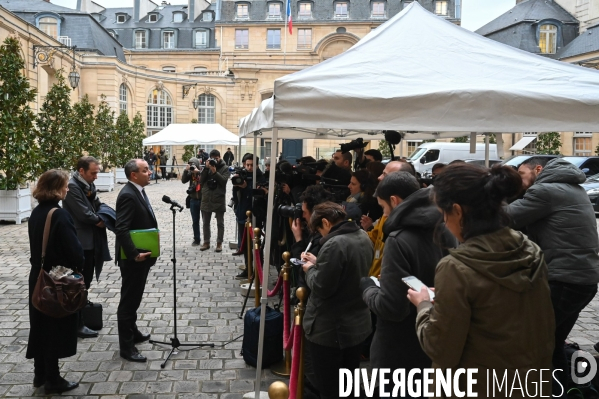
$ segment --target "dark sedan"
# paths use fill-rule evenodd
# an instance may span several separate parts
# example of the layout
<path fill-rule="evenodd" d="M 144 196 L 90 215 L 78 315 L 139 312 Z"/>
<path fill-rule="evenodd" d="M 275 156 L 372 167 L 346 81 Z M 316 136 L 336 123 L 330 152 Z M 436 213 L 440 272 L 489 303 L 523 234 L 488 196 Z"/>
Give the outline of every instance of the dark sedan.
<path fill-rule="evenodd" d="M 593 206 L 596 215 L 599 214 L 599 173 L 587 178 L 586 182 L 581 184 L 581 185 L 586 191 Z"/>

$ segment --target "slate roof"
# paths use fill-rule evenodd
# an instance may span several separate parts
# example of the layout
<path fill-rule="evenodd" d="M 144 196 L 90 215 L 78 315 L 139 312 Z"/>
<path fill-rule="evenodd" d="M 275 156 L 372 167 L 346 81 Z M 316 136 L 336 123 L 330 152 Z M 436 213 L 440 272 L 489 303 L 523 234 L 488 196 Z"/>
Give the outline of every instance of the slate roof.
<path fill-rule="evenodd" d="M 558 59 L 562 59 L 580 55 L 595 52 L 599 52 L 599 24 L 589 28 L 561 50 L 561 51 L 558 55 Z"/>
<path fill-rule="evenodd" d="M 61 6 L 41 0 L 0 0 L 0 5 L 10 11 L 17 11 L 40 12 L 47 11 L 59 13 L 64 12 L 76 13 L 80 13 L 79 11 Z"/>
<path fill-rule="evenodd" d="M 554 19 L 566 23 L 578 24 L 578 21 L 569 13 L 553 0 L 527 0 L 517 5 L 505 13 L 477 30 L 476 33 L 485 36 L 523 22 L 528 21 L 537 21 L 545 19 Z"/>

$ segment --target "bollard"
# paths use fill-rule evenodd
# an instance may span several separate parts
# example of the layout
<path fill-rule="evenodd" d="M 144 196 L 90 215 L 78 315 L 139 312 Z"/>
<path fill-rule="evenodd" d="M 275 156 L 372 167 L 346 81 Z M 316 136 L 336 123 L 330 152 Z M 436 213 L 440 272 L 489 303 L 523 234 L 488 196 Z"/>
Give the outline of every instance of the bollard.
<path fill-rule="evenodd" d="M 255 298 L 255 307 L 261 306 L 260 305 L 261 288 L 260 283 L 260 277 L 258 274 L 258 269 L 254 274 Z M 254 249 L 258 251 L 258 255 L 260 252 L 260 240 L 261 228 L 254 228 Z M 263 268 L 267 266 L 262 265 Z M 264 286 L 267 286 L 266 282 Z M 256 252 L 254 250 L 254 255 Z"/>
<path fill-rule="evenodd" d="M 285 322 L 284 327 L 285 331 L 289 332 L 290 327 L 289 308 L 289 293 L 285 291 L 287 286 L 288 287 L 291 268 L 289 261 L 290 261 L 291 254 L 287 251 L 283 253 L 282 257 L 285 263 L 281 270 L 284 287 L 284 303 L 284 318 Z M 291 374 L 291 366 L 292 358 L 291 349 L 285 351 L 285 357 L 282 361 L 271 367 L 271 372 L 276 375 L 285 377 L 289 377 Z M 284 334 L 284 337 L 287 337 L 291 334 Z M 288 344 L 285 341 L 283 345 Z"/>
<path fill-rule="evenodd" d="M 268 395 L 270 399 L 288 399 L 289 397 L 289 390 L 287 384 L 281 381 L 274 381 L 270 386 L 268 390 Z"/>

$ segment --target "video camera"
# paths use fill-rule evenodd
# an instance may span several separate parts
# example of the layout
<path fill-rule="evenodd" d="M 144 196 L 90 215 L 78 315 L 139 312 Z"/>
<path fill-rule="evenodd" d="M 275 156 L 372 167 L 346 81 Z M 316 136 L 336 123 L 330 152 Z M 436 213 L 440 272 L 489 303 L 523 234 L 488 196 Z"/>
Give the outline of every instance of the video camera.
<path fill-rule="evenodd" d="M 234 186 L 239 186 L 243 184 L 245 182 L 250 179 L 252 179 L 252 175 L 248 173 L 248 171 L 244 168 L 239 167 L 235 167 L 234 170 L 235 175 L 231 178 L 231 181 Z"/>
<path fill-rule="evenodd" d="M 355 150 L 364 148 L 367 144 L 368 143 L 364 143 L 362 138 L 358 138 L 348 143 L 341 144 L 340 147 L 342 153 L 346 153 L 352 150 Z"/>
<path fill-rule="evenodd" d="M 302 204 L 301 203 L 297 203 L 297 204 L 289 206 L 283 205 L 279 205 L 277 210 L 279 215 L 282 217 L 286 217 L 291 218 L 294 220 L 297 219 L 301 219 L 303 214 L 302 208 Z"/>

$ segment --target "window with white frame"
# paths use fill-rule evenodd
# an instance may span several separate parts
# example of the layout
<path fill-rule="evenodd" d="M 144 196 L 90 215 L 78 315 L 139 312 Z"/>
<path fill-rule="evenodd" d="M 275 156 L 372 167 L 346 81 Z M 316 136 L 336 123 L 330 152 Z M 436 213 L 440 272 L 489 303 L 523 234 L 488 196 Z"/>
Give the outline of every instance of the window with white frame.
<path fill-rule="evenodd" d="M 165 127 L 172 123 L 172 115 L 173 113 L 172 100 L 169 94 L 163 90 L 154 89 L 149 95 L 147 105 L 147 127 Z"/>
<path fill-rule="evenodd" d="M 213 14 L 210 12 L 206 12 L 202 13 L 202 21 L 207 22 L 211 22 L 213 19 Z"/>
<path fill-rule="evenodd" d="M 50 17 L 43 17 L 39 19 L 38 24 L 38 28 L 45 33 L 50 36 L 54 38 L 58 38 L 58 22 L 56 18 Z"/>
<path fill-rule="evenodd" d="M 166 49 L 171 49 L 175 48 L 175 35 L 173 31 L 167 31 L 163 32 L 163 48 Z"/>
<path fill-rule="evenodd" d="M 249 33 L 248 29 L 236 29 L 235 32 L 235 48 L 238 49 L 248 49 L 249 47 Z"/>
<path fill-rule="evenodd" d="M 442 0 L 437 0 L 435 3 L 435 14 L 444 16 L 448 15 L 448 1 Z"/>
<path fill-rule="evenodd" d="M 215 96 L 210 94 L 203 94 L 199 96 L 198 117 L 198 123 L 203 124 L 211 124 L 215 123 Z"/>
<path fill-rule="evenodd" d="M 147 48 L 146 33 L 146 31 L 136 31 L 135 34 L 135 47 L 136 49 L 140 49 Z"/>
<path fill-rule="evenodd" d="M 176 71 L 176 67 L 172 66 L 165 66 L 161 69 L 165 72 L 175 73 Z"/>
<path fill-rule="evenodd" d="M 297 30 L 297 48 L 300 49 L 311 49 L 312 47 L 312 29 L 301 29 L 301 28 Z"/>
<path fill-rule="evenodd" d="M 237 4 L 236 7 L 236 19 L 248 19 L 249 17 L 249 5 L 247 4 Z"/>
<path fill-rule="evenodd" d="M 119 107 L 120 113 L 127 113 L 127 88 L 125 84 L 124 83 L 120 85 L 119 94 Z"/>
<path fill-rule="evenodd" d="M 339 2 L 335 3 L 335 10 L 334 17 L 337 18 L 348 18 L 348 3 L 346 2 Z"/>
<path fill-rule="evenodd" d="M 179 12 L 175 12 L 177 13 L 173 13 L 173 22 L 175 23 L 179 23 L 183 22 L 183 13 Z"/>
<path fill-rule="evenodd" d="M 268 19 L 275 20 L 280 20 L 281 18 L 281 3 L 269 3 L 268 6 Z"/>
<path fill-rule="evenodd" d="M 592 155 L 592 132 L 575 132 L 573 140 L 574 156 L 588 156 Z"/>
<path fill-rule="evenodd" d="M 116 17 L 116 23 L 125 23 L 127 19 L 125 14 L 118 14 Z"/>
<path fill-rule="evenodd" d="M 149 14 L 148 18 L 148 22 L 149 22 L 153 23 L 158 21 L 158 14 Z"/>
<path fill-rule="evenodd" d="M 540 28 L 539 44 L 540 52 L 544 54 L 555 54 L 557 47 L 557 27 L 554 25 L 542 25 Z"/>
<path fill-rule="evenodd" d="M 279 29 L 267 29 L 267 49 L 280 49 L 281 47 L 281 30 Z"/>
<path fill-rule="evenodd" d="M 193 73 L 196 74 L 201 75 L 205 75 L 207 72 L 207 68 L 205 67 L 194 67 Z"/>
<path fill-rule="evenodd" d="M 378 1 L 376 2 L 372 2 L 372 15 L 371 13 L 372 18 L 384 18 L 385 16 L 385 2 L 382 2 Z"/>
<path fill-rule="evenodd" d="M 300 3 L 299 2 L 298 13 L 298 19 L 311 19 L 312 17 L 312 3 L 304 2 Z"/>
<path fill-rule="evenodd" d="M 195 47 L 198 48 L 204 48 L 208 47 L 208 32 L 205 30 L 197 30 L 199 31 L 195 31 Z"/>
<path fill-rule="evenodd" d="M 408 156 L 411 156 L 416 150 L 421 143 L 422 142 L 421 140 L 411 141 L 408 140 L 407 143 L 407 152 Z"/>

